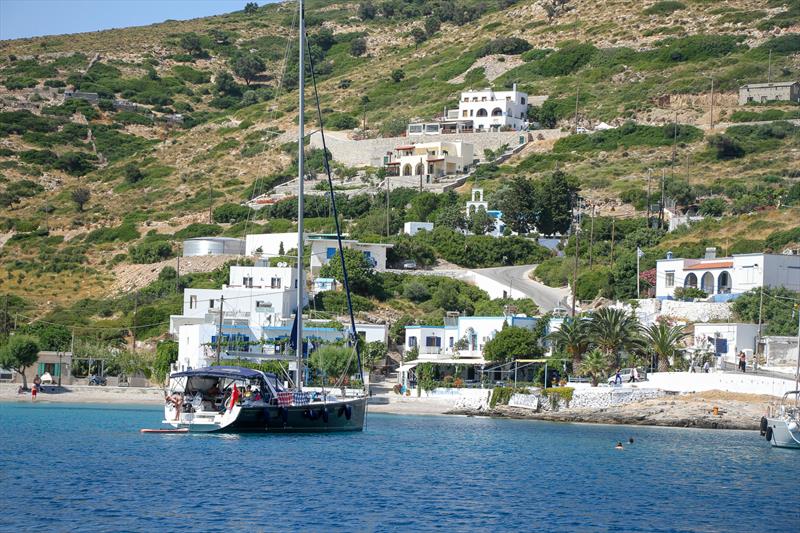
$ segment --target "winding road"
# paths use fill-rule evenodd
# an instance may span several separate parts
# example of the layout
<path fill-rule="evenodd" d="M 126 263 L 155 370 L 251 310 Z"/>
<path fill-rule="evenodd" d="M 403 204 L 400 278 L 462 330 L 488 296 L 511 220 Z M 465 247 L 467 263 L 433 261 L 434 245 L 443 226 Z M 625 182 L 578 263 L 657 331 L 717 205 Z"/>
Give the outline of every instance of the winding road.
<path fill-rule="evenodd" d="M 532 299 L 543 312 L 548 312 L 559 306 L 568 308 L 570 293 L 569 288 L 553 288 L 530 279 L 529 274 L 537 265 L 524 265 L 478 269 L 472 270 L 476 273 L 508 286 L 515 290 L 523 293 Z"/>

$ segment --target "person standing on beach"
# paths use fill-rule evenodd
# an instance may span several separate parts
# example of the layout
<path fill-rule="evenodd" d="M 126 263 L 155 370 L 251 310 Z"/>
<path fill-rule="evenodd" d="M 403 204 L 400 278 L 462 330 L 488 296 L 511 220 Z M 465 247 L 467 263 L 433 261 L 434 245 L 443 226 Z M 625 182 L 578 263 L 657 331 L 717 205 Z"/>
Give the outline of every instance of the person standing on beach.
<path fill-rule="evenodd" d="M 38 386 L 34 384 L 31 390 L 32 401 L 35 401 L 37 396 L 38 390 Z"/>
<path fill-rule="evenodd" d="M 741 351 L 739 355 L 739 368 L 741 372 L 745 373 L 746 371 L 746 357 L 743 351 Z"/>

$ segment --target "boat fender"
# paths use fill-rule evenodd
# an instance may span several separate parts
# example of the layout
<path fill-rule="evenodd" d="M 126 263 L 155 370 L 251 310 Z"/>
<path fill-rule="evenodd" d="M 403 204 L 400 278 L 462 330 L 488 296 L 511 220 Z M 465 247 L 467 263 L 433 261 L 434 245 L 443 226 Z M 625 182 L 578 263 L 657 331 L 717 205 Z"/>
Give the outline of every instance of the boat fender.
<path fill-rule="evenodd" d="M 770 427 L 768 427 L 765 432 L 766 438 L 766 440 L 771 442 L 772 440 L 773 433 L 773 429 Z"/>
<path fill-rule="evenodd" d="M 327 408 L 323 408 L 321 411 L 322 420 L 326 423 L 329 421 L 329 417 Z"/>
<path fill-rule="evenodd" d="M 347 405 L 345 407 L 345 415 L 347 420 L 350 420 L 352 415 L 352 410 L 351 406 Z"/>
<path fill-rule="evenodd" d="M 767 433 L 766 432 L 768 426 L 768 422 L 766 417 L 762 417 L 760 421 L 760 435 L 763 436 Z"/>
<path fill-rule="evenodd" d="M 339 418 L 343 415 L 345 411 L 345 407 L 343 406 L 338 409 L 337 415 Z"/>

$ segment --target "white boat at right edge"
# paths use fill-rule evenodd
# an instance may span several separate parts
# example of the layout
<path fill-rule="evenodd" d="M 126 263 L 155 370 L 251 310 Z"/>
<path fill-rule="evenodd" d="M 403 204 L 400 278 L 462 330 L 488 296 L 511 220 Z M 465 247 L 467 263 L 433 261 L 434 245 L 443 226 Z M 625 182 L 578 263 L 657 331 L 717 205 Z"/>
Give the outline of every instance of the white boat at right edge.
<path fill-rule="evenodd" d="M 793 448 L 800 449 L 800 390 L 797 390 L 788 392 L 783 396 L 782 401 L 775 416 L 768 416 L 761 419 L 761 433 L 774 447 Z"/>

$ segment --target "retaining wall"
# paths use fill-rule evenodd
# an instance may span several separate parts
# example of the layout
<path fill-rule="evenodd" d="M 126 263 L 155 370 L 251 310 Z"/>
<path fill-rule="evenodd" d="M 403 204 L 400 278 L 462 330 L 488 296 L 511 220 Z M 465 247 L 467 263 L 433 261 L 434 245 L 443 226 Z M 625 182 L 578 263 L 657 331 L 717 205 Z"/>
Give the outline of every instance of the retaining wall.
<path fill-rule="evenodd" d="M 710 373 L 668 372 L 648 373 L 648 385 L 657 388 L 665 390 L 686 393 L 719 390 L 737 393 L 760 394 L 766 395 L 781 396 L 786 392 L 794 389 L 794 381 L 790 380 L 757 375 L 751 372 L 741 373 L 724 373 L 720 372 Z"/>
<path fill-rule="evenodd" d="M 507 143 L 511 149 L 516 147 L 540 136 L 545 139 L 556 138 L 562 135 L 561 130 L 537 130 L 530 132 L 490 132 L 409 136 L 358 140 L 343 139 L 338 135 L 326 135 L 326 145 L 335 160 L 349 166 L 383 166 L 383 156 L 388 152 L 392 152 L 398 146 L 414 143 L 445 141 L 464 141 L 472 144 L 474 149 L 474 156 L 480 160 L 484 159 L 483 153 L 486 148 L 494 150 Z M 310 146 L 317 148 L 322 148 L 321 136 L 318 131 L 310 135 Z"/>

